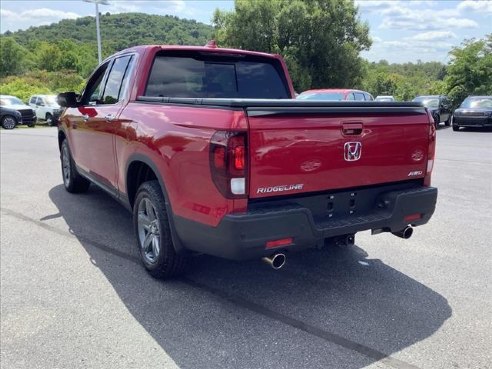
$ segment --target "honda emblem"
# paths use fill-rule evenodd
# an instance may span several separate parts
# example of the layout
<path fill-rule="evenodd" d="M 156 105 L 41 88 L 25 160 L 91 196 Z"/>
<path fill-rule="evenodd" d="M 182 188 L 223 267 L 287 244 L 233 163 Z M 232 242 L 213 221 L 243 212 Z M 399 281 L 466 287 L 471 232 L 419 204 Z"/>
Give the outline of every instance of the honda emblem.
<path fill-rule="evenodd" d="M 362 143 L 360 142 L 346 142 L 344 146 L 344 157 L 345 161 L 356 161 L 360 159 L 361 155 Z"/>

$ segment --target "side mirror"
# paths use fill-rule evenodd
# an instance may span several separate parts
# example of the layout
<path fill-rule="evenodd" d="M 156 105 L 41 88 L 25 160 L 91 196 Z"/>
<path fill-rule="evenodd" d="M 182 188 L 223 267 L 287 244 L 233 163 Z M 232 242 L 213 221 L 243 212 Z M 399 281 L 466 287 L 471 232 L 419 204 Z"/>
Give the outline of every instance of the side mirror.
<path fill-rule="evenodd" d="M 60 106 L 63 107 L 70 108 L 74 108 L 78 106 L 79 104 L 77 100 L 78 95 L 74 92 L 63 92 L 65 93 L 60 93 L 57 97 L 57 101 Z"/>

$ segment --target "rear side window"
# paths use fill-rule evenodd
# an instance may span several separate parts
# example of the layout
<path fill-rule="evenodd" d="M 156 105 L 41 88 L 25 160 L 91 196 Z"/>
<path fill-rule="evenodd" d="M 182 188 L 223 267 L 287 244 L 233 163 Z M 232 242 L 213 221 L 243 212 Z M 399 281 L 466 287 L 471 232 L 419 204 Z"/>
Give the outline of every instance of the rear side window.
<path fill-rule="evenodd" d="M 358 101 L 365 101 L 365 98 L 363 93 L 354 93 L 355 97 L 355 100 Z"/>
<path fill-rule="evenodd" d="M 232 57 L 203 55 L 203 53 L 197 53 L 191 56 L 181 56 L 157 55 L 153 65 L 145 92 L 145 96 L 198 98 L 248 98 L 287 99 L 291 97 L 284 78 L 282 69 L 274 64 L 276 60 L 258 59 L 252 59 Z"/>

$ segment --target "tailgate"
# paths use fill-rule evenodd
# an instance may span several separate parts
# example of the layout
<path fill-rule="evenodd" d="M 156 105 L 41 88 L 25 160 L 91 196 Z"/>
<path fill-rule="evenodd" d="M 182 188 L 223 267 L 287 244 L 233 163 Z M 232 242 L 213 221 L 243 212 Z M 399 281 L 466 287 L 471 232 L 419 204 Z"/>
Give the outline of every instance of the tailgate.
<path fill-rule="evenodd" d="M 249 193 L 251 198 L 255 198 L 357 187 L 408 180 L 425 177 L 429 135 L 429 119 L 425 110 L 417 107 L 380 107 L 372 103 L 370 108 L 358 107 L 308 108 L 247 107 L 250 132 L 249 140 L 250 164 Z"/>

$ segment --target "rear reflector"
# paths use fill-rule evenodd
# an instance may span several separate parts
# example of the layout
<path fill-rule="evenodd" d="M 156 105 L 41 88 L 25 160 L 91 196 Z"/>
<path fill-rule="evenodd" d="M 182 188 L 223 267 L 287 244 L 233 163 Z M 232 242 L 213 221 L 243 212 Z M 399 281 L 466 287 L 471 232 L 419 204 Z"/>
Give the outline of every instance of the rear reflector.
<path fill-rule="evenodd" d="M 431 173 L 433 169 L 434 160 L 429 159 L 427 162 L 427 173 Z"/>
<path fill-rule="evenodd" d="M 286 246 L 293 244 L 293 239 L 294 238 L 291 237 L 287 238 L 276 240 L 266 242 L 266 249 L 268 249 Z"/>
<path fill-rule="evenodd" d="M 230 187 L 232 194 L 237 195 L 244 195 L 246 192 L 246 184 L 245 178 L 232 178 L 230 181 Z"/>
<path fill-rule="evenodd" d="M 421 213 L 414 213 L 416 214 L 411 214 L 404 217 L 404 220 L 407 222 L 415 221 L 416 220 L 421 219 L 422 215 Z"/>

